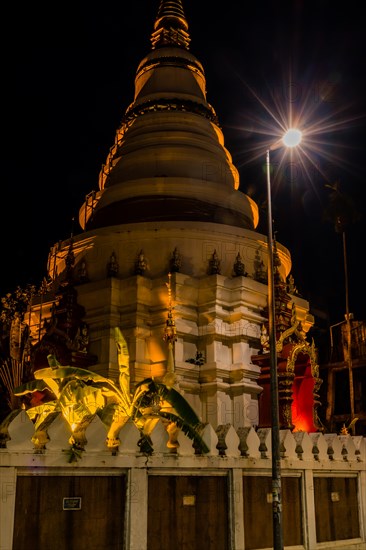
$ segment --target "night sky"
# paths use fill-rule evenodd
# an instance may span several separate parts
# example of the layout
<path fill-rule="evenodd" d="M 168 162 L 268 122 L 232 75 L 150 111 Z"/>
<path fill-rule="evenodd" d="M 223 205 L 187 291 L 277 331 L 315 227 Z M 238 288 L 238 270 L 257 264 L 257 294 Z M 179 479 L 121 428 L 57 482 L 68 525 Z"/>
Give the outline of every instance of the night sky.
<path fill-rule="evenodd" d="M 366 170 L 365 137 L 366 90 L 364 21 L 354 4 L 321 0 L 250 2 L 226 2 L 213 6 L 212 2 L 185 0 L 184 4 L 191 40 L 190 51 L 202 62 L 206 75 L 208 100 L 215 110 L 224 133 L 225 143 L 240 173 L 242 189 L 260 205 L 261 219 L 259 229 L 266 234 L 265 200 L 266 196 L 265 151 L 280 129 L 279 122 L 299 115 L 304 133 L 303 151 L 281 162 L 283 151 L 277 149 L 270 154 L 273 166 L 272 205 L 276 238 L 292 252 L 294 282 L 302 296 L 310 301 L 314 313 L 325 311 L 331 324 L 341 321 L 345 312 L 345 290 L 342 238 L 323 214 L 329 201 L 329 185 L 339 182 L 341 192 L 354 202 L 358 218 L 347 224 L 346 237 L 350 300 L 350 310 L 358 320 L 366 320 L 366 295 L 364 282 Z M 135 72 L 140 61 L 150 50 L 150 36 L 160 0 L 106 1 L 98 4 L 76 1 L 69 3 L 28 3 L 9 17 L 10 40 L 5 53 L 3 116 L 6 146 L 3 161 L 1 224 L 2 244 L 2 274 L 0 280 L 0 296 L 30 282 L 38 285 L 46 273 L 46 263 L 50 245 L 80 231 L 78 223 L 72 224 L 87 193 L 98 187 L 98 176 L 125 111 L 133 99 Z"/>

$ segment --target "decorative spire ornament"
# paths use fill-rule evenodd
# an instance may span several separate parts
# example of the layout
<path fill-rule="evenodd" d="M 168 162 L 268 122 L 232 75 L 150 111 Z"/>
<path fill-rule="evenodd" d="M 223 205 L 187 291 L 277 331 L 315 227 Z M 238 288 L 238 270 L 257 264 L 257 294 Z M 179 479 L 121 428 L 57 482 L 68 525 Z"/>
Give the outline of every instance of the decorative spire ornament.
<path fill-rule="evenodd" d="M 233 266 L 234 276 L 247 276 L 247 274 L 245 270 L 245 266 L 242 260 L 240 253 L 238 253 L 236 257 L 236 258 L 235 262 Z"/>
<path fill-rule="evenodd" d="M 168 354 L 167 369 L 166 373 L 163 378 L 163 383 L 168 387 L 173 387 L 176 382 L 175 367 L 174 348 L 174 344 L 177 340 L 176 333 L 176 329 L 175 322 L 173 316 L 172 296 L 171 283 L 171 274 L 169 271 L 168 276 L 168 283 L 166 283 L 168 290 L 168 315 L 165 329 L 163 339 L 168 345 Z"/>
<path fill-rule="evenodd" d="M 209 261 L 209 268 L 208 273 L 209 275 L 216 274 L 220 274 L 221 271 L 220 266 L 220 260 L 215 249 Z"/>
<path fill-rule="evenodd" d="M 141 249 L 138 255 L 137 259 L 135 263 L 135 267 L 134 274 L 143 276 L 147 268 L 147 263 L 143 250 Z"/>
<path fill-rule="evenodd" d="M 115 252 L 113 251 L 110 257 L 109 261 L 107 265 L 107 276 L 110 277 L 116 277 L 118 276 L 119 266 Z"/>
<path fill-rule="evenodd" d="M 188 24 L 184 12 L 182 2 L 179 0 L 174 1 L 170 0 L 161 0 L 154 26 L 154 30 L 151 37 L 152 50 L 162 47 L 167 47 L 167 46 L 183 48 L 187 50 L 189 49 L 190 38 L 188 32 Z"/>
<path fill-rule="evenodd" d="M 172 255 L 170 262 L 170 271 L 173 272 L 179 272 L 182 264 L 182 261 L 181 256 L 178 251 L 177 247 L 176 247 L 173 252 Z"/>

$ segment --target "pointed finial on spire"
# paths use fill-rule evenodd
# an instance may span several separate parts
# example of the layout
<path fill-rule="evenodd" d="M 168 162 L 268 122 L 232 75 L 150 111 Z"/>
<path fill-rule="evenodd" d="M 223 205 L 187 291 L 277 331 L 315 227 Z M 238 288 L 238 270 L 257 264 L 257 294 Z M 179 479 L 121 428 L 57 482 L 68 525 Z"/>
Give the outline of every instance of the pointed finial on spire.
<path fill-rule="evenodd" d="M 152 49 L 170 46 L 183 48 L 187 50 L 189 49 L 190 38 L 188 32 L 188 24 L 184 12 L 182 2 L 181 0 L 161 0 L 158 11 L 157 17 L 154 24 L 154 30 L 151 36 Z"/>
<path fill-rule="evenodd" d="M 168 283 L 166 283 L 168 290 L 168 315 L 163 339 L 168 343 L 168 354 L 167 369 L 166 373 L 163 378 L 163 383 L 168 387 L 172 387 L 176 381 L 176 377 L 174 372 L 175 368 L 174 347 L 174 343 L 176 340 L 176 329 L 175 322 L 173 316 L 172 296 L 171 283 L 171 273 L 168 273 Z"/>
<path fill-rule="evenodd" d="M 173 316 L 172 294 L 171 283 L 171 274 L 169 271 L 168 276 L 168 283 L 166 283 L 168 290 L 168 316 L 165 329 L 164 336 L 164 340 L 169 343 L 172 343 L 176 341 L 176 331 L 175 322 Z"/>

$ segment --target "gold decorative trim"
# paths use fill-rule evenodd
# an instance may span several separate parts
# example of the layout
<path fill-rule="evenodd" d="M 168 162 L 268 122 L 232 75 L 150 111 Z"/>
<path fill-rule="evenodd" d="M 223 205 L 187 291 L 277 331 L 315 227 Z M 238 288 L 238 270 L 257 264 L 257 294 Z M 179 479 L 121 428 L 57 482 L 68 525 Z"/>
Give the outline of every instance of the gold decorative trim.
<path fill-rule="evenodd" d="M 305 341 L 294 345 L 294 346 L 287 360 L 286 372 L 295 372 L 295 365 L 299 352 L 309 356 L 310 360 L 311 369 L 311 373 L 314 379 L 318 378 L 319 374 L 319 366 L 317 362 L 317 351 L 313 340 L 311 344 Z"/>
<path fill-rule="evenodd" d="M 294 335 L 298 341 L 302 343 L 306 342 L 306 334 L 302 327 L 301 321 L 297 321 L 296 314 L 296 307 L 293 301 L 292 307 L 292 311 L 291 324 L 290 328 L 284 331 L 280 336 L 276 344 L 276 349 L 278 353 L 282 351 L 285 341 L 285 340 Z"/>

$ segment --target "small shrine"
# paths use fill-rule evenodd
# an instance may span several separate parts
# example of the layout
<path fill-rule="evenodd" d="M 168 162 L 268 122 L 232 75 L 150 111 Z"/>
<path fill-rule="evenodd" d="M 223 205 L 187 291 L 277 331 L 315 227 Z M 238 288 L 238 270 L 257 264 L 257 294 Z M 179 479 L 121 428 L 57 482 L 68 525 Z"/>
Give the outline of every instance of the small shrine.
<path fill-rule="evenodd" d="M 65 259 L 66 270 L 64 279 L 60 283 L 57 290 L 53 292 L 53 304 L 50 317 L 45 318 L 40 329 L 41 337 L 37 343 L 33 346 L 31 354 L 33 371 L 49 366 L 47 358 L 49 354 L 54 355 L 61 364 L 85 368 L 97 362 L 97 357 L 89 353 L 89 327 L 84 320 L 85 308 L 78 303 L 78 294 L 76 288 L 78 281 L 74 279 L 74 266 L 75 260 L 73 250 L 73 244 L 71 239 L 68 253 Z"/>
<path fill-rule="evenodd" d="M 307 341 L 305 332 L 300 321 L 296 317 L 296 307 L 291 297 L 287 292 L 287 284 L 281 277 L 279 269 L 280 262 L 275 243 L 274 250 L 274 270 L 275 316 L 278 388 L 280 429 L 289 429 L 293 431 L 315 432 L 323 430 L 317 411 L 320 404 L 319 397 L 319 391 L 322 381 L 319 377 L 319 367 L 317 361 L 317 352 L 314 344 Z M 252 357 L 252 362 L 261 368 L 258 384 L 264 388 L 259 398 L 259 428 L 271 427 L 272 423 L 271 416 L 270 375 L 270 356 L 268 330 L 268 322 L 262 325 L 261 336 L 261 353 Z M 268 307 L 263 315 L 268 318 Z"/>

